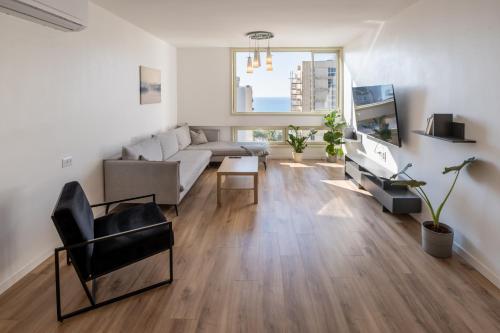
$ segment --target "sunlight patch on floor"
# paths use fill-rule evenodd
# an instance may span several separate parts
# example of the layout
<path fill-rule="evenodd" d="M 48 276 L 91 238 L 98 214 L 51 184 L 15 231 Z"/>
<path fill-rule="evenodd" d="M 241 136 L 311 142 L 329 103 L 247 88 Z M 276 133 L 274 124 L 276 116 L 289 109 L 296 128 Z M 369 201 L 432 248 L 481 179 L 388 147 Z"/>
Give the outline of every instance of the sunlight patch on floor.
<path fill-rule="evenodd" d="M 371 195 L 370 193 L 363 189 L 359 189 L 352 181 L 348 180 L 321 180 L 321 182 L 331 185 L 341 188 L 367 195 Z"/>
<path fill-rule="evenodd" d="M 313 166 L 307 165 L 302 163 L 290 162 L 283 162 L 279 164 L 281 165 L 288 166 L 292 168 L 311 168 L 315 166 Z"/>
<path fill-rule="evenodd" d="M 344 166 L 343 164 L 335 163 L 321 162 L 317 162 L 319 163 L 314 163 L 317 165 L 332 168 L 344 168 Z"/>
<path fill-rule="evenodd" d="M 345 207 L 345 203 L 339 203 L 339 201 L 342 201 L 342 198 L 333 198 L 321 208 L 317 211 L 316 215 L 340 218 L 352 218 L 353 216 L 352 212 L 351 212 Z"/>

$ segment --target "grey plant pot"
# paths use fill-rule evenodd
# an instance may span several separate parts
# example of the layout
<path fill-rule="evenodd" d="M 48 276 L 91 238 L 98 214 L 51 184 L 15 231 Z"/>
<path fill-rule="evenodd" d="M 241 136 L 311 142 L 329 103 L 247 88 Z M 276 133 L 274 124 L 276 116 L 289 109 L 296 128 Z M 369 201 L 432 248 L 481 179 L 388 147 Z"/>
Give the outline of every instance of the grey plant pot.
<path fill-rule="evenodd" d="M 327 154 L 327 162 L 332 163 L 337 163 L 338 159 L 337 155 L 331 155 Z"/>
<path fill-rule="evenodd" d="M 450 232 L 444 233 L 434 231 L 429 228 L 432 227 L 433 223 L 432 221 L 427 221 L 423 223 L 421 228 L 422 232 L 422 247 L 424 251 L 433 256 L 439 258 L 447 258 L 452 255 L 452 251 L 454 232 L 452 228 L 444 223 L 440 223 L 440 226 Z"/>

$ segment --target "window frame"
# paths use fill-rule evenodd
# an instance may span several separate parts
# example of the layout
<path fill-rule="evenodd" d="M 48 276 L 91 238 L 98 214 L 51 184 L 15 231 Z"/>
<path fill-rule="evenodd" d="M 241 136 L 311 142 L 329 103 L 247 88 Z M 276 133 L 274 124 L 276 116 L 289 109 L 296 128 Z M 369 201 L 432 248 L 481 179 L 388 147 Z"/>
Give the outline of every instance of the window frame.
<path fill-rule="evenodd" d="M 236 116 L 307 116 L 318 116 L 322 117 L 332 111 L 325 110 L 319 111 L 298 112 L 294 111 L 286 112 L 236 112 L 236 89 L 235 85 L 236 77 L 236 54 L 239 52 L 246 52 L 253 51 L 253 48 L 244 47 L 246 48 L 230 48 L 230 73 L 231 77 L 230 84 L 231 106 L 231 115 Z M 336 98 L 337 104 L 336 111 L 342 113 L 343 107 L 343 47 L 323 47 L 319 48 L 299 47 L 271 47 L 271 52 L 300 52 L 323 53 L 337 53 L 337 70 L 336 74 L 337 82 L 336 88 L 337 94 Z"/>
<path fill-rule="evenodd" d="M 289 136 L 289 130 L 288 126 L 231 126 L 231 138 L 232 142 L 237 142 L 237 134 L 238 130 L 283 130 L 283 141 L 277 142 L 270 142 L 268 143 L 270 147 L 286 147 L 289 145 L 286 141 Z M 328 130 L 327 126 L 300 126 L 300 130 L 309 130 L 313 129 L 320 130 Z M 308 142 L 308 145 L 317 147 L 326 146 L 327 143 L 324 141 L 319 142 Z"/>

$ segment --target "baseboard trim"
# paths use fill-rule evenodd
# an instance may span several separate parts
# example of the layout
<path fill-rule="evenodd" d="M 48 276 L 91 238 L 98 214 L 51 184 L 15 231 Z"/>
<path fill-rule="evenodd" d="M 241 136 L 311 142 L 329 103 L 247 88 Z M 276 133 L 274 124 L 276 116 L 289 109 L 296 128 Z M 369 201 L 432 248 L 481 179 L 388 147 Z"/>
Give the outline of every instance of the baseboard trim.
<path fill-rule="evenodd" d="M 488 280 L 498 288 L 500 289 L 500 277 L 495 274 L 492 270 L 485 265 L 479 260 L 467 251 L 459 244 L 455 240 L 453 243 L 453 250 L 471 266 L 475 269 L 481 274 Z M 418 214 L 410 214 L 415 220 L 421 224 L 424 221 L 421 221 Z"/>
<path fill-rule="evenodd" d="M 470 265 L 496 286 L 496 287 L 500 289 L 500 277 L 495 274 L 492 270 L 485 265 L 479 260 L 467 251 L 460 245 L 454 241 L 453 248 L 457 254 L 461 257 Z"/>
<path fill-rule="evenodd" d="M 25 276 L 33 270 L 39 265 L 53 254 L 53 250 L 51 249 L 44 252 L 39 256 L 30 262 L 4 281 L 0 283 L 0 295 L 6 291 Z"/>

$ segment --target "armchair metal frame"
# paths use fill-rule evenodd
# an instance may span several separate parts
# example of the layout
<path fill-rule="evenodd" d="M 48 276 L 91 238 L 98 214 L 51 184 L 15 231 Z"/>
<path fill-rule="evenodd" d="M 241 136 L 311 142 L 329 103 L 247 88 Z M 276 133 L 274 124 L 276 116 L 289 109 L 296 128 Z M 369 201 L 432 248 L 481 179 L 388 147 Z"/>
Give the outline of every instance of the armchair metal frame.
<path fill-rule="evenodd" d="M 80 282 L 91 305 L 71 312 L 66 314 L 62 314 L 61 303 L 60 276 L 59 263 L 59 252 L 66 251 L 68 260 L 66 261 L 69 265 L 70 250 L 76 248 L 82 247 L 87 245 L 112 239 L 168 225 L 172 231 L 172 221 L 165 221 L 151 225 L 105 236 L 66 246 L 58 247 L 54 249 L 55 268 L 56 296 L 56 306 L 57 320 L 61 322 L 66 319 L 98 308 L 145 292 L 158 287 L 173 283 L 173 256 L 172 239 L 170 239 L 169 256 L 169 277 L 168 279 L 146 287 L 100 302 L 96 302 L 96 297 L 97 287 L 96 280 L 98 277 L 111 273 L 109 272 L 98 276 L 94 276 L 89 279 L 83 279 L 81 274 L 77 266 L 73 265 Z M 153 197 L 153 202 L 156 203 L 155 194 L 148 195 L 91 205 L 91 208 L 106 206 L 106 214 L 108 213 L 109 207 L 112 204 L 130 201 L 149 197 Z M 92 279 L 92 290 L 90 291 L 86 283 Z M 54 219 L 54 214 L 51 218 Z M 112 271 L 118 270 L 118 268 Z"/>

